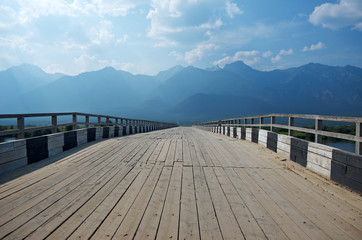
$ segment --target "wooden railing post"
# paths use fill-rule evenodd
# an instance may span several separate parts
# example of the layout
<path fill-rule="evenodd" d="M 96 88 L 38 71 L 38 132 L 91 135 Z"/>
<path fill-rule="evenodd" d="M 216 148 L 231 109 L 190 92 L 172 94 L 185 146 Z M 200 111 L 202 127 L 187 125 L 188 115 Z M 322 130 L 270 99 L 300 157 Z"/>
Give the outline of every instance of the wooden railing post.
<path fill-rule="evenodd" d="M 73 125 L 72 129 L 75 130 L 77 129 L 77 116 L 78 115 L 74 114 L 72 116 L 72 127 Z"/>
<path fill-rule="evenodd" d="M 86 115 L 85 118 L 85 127 L 88 128 L 89 128 L 89 115 Z"/>
<path fill-rule="evenodd" d="M 274 132 L 275 129 L 274 125 L 276 121 L 275 116 L 271 116 L 270 119 L 270 131 Z"/>
<path fill-rule="evenodd" d="M 289 128 L 292 126 L 294 126 L 294 117 L 289 117 L 288 120 L 288 135 L 290 136 L 294 136 L 294 131 Z"/>
<path fill-rule="evenodd" d="M 54 115 L 50 118 L 52 118 L 52 133 L 56 133 L 57 131 L 57 117 L 58 116 Z"/>
<path fill-rule="evenodd" d="M 264 117 L 260 117 L 259 127 L 261 130 L 263 123 L 264 125 Z"/>
<path fill-rule="evenodd" d="M 322 136 L 317 133 L 319 132 L 317 131 L 322 130 L 322 120 L 318 119 L 316 119 L 315 122 L 315 132 L 316 130 L 315 137 L 315 142 L 317 143 L 321 143 L 322 141 Z"/>
<path fill-rule="evenodd" d="M 17 138 L 20 139 L 24 138 L 24 127 L 25 129 L 24 123 L 24 119 L 23 117 L 19 117 L 18 119 L 17 117 L 17 127 L 20 132 L 17 134 Z"/>
<path fill-rule="evenodd" d="M 358 138 L 362 137 L 362 123 L 360 122 L 356 122 L 356 137 Z M 356 142 L 355 140 L 355 153 L 361 155 L 362 155 L 362 142 L 357 140 Z"/>

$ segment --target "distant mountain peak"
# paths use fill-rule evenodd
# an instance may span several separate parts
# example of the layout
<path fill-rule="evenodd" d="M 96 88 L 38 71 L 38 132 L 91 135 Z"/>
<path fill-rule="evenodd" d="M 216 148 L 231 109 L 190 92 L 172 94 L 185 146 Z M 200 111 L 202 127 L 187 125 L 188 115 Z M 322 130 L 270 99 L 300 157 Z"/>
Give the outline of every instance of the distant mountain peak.
<path fill-rule="evenodd" d="M 207 68 L 204 70 L 211 71 L 219 71 L 223 69 L 221 68 L 217 65 L 209 68 Z"/>
<path fill-rule="evenodd" d="M 184 69 L 184 67 L 180 65 L 177 65 L 167 70 L 161 71 L 155 76 L 158 81 L 163 82 L 167 80 L 176 74 Z"/>
<path fill-rule="evenodd" d="M 245 77 L 249 77 L 252 75 L 254 75 L 260 73 L 260 71 L 254 69 L 247 65 L 242 61 L 238 61 L 231 63 L 224 66 L 223 70 L 226 71 L 238 74 L 239 75 Z"/>
<path fill-rule="evenodd" d="M 223 69 L 236 68 L 248 70 L 255 70 L 249 66 L 242 61 L 235 61 L 235 62 L 228 64 L 225 65 Z"/>
<path fill-rule="evenodd" d="M 41 68 L 35 65 L 29 64 L 22 64 L 20 65 L 11 67 L 7 70 L 12 71 L 33 72 L 45 73 Z"/>

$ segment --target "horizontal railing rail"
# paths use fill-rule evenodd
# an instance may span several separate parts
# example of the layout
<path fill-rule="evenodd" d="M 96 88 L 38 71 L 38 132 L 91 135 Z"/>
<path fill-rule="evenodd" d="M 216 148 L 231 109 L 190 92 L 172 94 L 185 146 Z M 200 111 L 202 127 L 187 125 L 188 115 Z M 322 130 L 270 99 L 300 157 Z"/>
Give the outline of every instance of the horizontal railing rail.
<path fill-rule="evenodd" d="M 315 142 L 322 143 L 322 136 L 336 138 L 355 142 L 355 153 L 362 154 L 362 118 L 358 117 L 330 116 L 317 115 L 295 114 L 268 114 L 266 115 L 261 115 L 227 119 L 217 121 L 213 121 L 195 124 L 202 126 L 221 126 L 252 127 L 256 127 L 260 128 L 265 127 L 270 129 L 270 131 L 274 131 L 274 133 L 276 128 L 288 129 L 288 136 L 294 136 L 294 131 L 297 131 L 305 133 L 314 134 L 315 138 Z M 323 121 L 344 122 L 355 124 L 355 135 L 353 135 L 342 133 L 327 131 L 322 131 Z M 315 121 L 313 130 L 310 128 L 294 126 L 296 119 L 313 120 Z M 277 118 L 284 118 L 286 123 L 287 124 L 276 123 Z M 265 123 L 268 119 L 269 123 Z"/>
<path fill-rule="evenodd" d="M 17 119 L 16 129 L 13 129 L 0 131 L 0 137 L 5 136 L 16 135 L 18 139 L 24 138 L 26 132 L 30 132 L 40 130 L 46 130 L 50 129 L 52 133 L 56 133 L 58 128 L 68 126 L 72 126 L 72 130 L 76 130 L 78 126 L 83 126 L 87 128 L 94 126 L 151 126 L 163 128 L 174 127 L 178 124 L 162 122 L 128 118 L 105 115 L 92 114 L 75 112 L 65 112 L 63 113 L 40 113 L 18 114 L 0 114 L 0 119 Z M 51 123 L 50 125 L 34 126 L 26 127 L 25 122 L 25 118 L 33 118 L 36 117 L 50 117 Z M 71 122 L 62 123 L 58 123 L 58 116 L 71 116 Z M 98 118 L 96 122 L 91 122 L 90 119 L 92 117 Z M 85 117 L 85 121 L 78 121 L 78 117 Z"/>

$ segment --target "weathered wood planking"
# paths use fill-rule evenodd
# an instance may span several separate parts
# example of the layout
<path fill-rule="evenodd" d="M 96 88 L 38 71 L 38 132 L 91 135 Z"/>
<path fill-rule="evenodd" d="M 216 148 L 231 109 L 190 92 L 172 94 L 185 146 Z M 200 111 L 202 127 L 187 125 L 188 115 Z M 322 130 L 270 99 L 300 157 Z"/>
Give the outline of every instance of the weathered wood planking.
<path fill-rule="evenodd" d="M 0 177 L 0 230 L 0 238 L 9 239 L 164 239 L 359 239 L 362 235 L 362 197 L 330 182 L 295 163 L 291 161 L 280 161 L 283 157 L 265 147 L 248 142 L 212 134 L 193 128 L 175 128 L 139 135 L 129 136 L 100 142 L 84 148 L 77 147 L 46 160 L 47 164 L 35 163 Z M 261 142 L 265 141 L 266 135 L 262 130 L 258 132 L 265 138 L 259 138 Z M 314 154 L 320 154 L 316 148 Z M 22 173 L 26 174 L 14 179 Z M 250 138 L 253 132 L 248 132 Z M 31 171 L 26 169 L 32 167 Z"/>

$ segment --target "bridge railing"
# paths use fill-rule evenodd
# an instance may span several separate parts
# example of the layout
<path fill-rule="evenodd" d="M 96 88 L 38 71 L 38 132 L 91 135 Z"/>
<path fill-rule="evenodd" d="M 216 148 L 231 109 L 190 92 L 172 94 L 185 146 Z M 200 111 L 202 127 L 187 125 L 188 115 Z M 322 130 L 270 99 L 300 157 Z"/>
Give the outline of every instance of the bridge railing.
<path fill-rule="evenodd" d="M 136 119 L 132 119 L 120 117 L 111 116 L 107 115 L 101 115 L 84 113 L 74 112 L 66 112 L 64 113 L 43 113 L 21 114 L 1 114 L 0 119 L 16 119 L 17 123 L 17 128 L 13 129 L 0 131 L 0 137 L 5 136 L 16 135 L 18 139 L 24 138 L 26 132 L 31 132 L 39 130 L 46 130 L 50 129 L 52 133 L 56 133 L 58 128 L 62 127 L 71 126 L 72 130 L 76 130 L 78 126 L 83 126 L 86 128 L 93 126 L 123 126 L 150 127 L 165 128 L 177 126 L 176 124 L 170 123 Z M 25 118 L 35 118 L 37 117 L 50 117 L 51 124 L 38 126 L 26 127 L 25 122 Z M 62 116 L 66 116 L 71 117 L 72 122 L 58 123 L 58 118 Z M 90 121 L 90 118 L 95 118 L 98 120 L 95 122 Z M 85 121 L 79 121 L 79 117 L 84 117 Z"/>
<path fill-rule="evenodd" d="M 206 122 L 196 124 L 202 126 L 224 126 L 268 128 L 275 133 L 276 128 L 286 129 L 289 136 L 294 136 L 294 131 L 312 134 L 315 136 L 313 140 L 317 143 L 322 143 L 322 136 L 336 138 L 355 142 L 355 154 L 362 154 L 362 118 L 356 117 L 327 116 L 319 115 L 291 114 L 268 114 L 266 115 L 244 117 L 228 119 L 217 121 Z M 328 121 L 355 124 L 355 135 L 322 130 L 323 122 Z M 315 121 L 313 129 L 304 127 L 294 126 L 297 119 L 311 120 Z M 282 119 L 285 121 L 278 121 L 278 119 Z"/>

